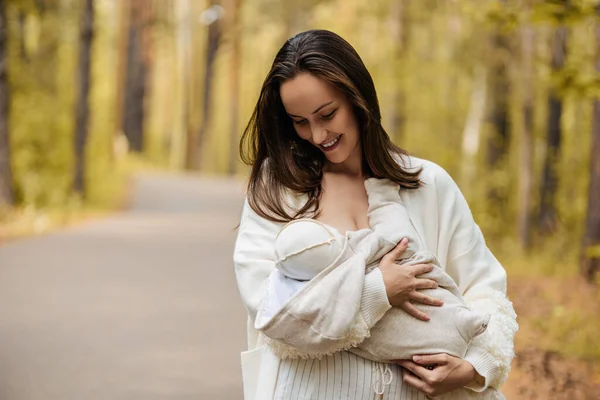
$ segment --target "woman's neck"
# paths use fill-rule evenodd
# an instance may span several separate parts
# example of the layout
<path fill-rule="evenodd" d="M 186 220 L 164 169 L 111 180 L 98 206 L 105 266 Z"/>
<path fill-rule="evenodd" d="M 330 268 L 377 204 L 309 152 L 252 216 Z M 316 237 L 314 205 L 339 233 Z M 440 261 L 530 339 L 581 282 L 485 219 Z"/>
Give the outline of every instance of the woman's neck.
<path fill-rule="evenodd" d="M 357 148 L 356 151 L 352 152 L 344 162 L 338 163 L 334 163 L 327 161 L 322 170 L 326 173 L 342 174 L 352 178 L 364 178 L 365 174 L 363 170 L 361 153 L 359 148 Z"/>

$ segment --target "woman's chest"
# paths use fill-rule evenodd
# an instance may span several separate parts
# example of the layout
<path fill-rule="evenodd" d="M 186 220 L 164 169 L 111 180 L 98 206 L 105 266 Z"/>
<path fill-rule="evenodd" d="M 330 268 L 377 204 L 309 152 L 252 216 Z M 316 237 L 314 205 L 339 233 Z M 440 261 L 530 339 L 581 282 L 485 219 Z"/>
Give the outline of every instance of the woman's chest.
<path fill-rule="evenodd" d="M 353 180 L 342 178 L 327 178 L 325 177 L 322 184 L 323 190 L 319 205 L 320 213 L 318 220 L 337 229 L 343 233 L 347 231 L 354 231 L 370 227 L 367 213 L 369 204 L 367 194 L 363 180 Z"/>

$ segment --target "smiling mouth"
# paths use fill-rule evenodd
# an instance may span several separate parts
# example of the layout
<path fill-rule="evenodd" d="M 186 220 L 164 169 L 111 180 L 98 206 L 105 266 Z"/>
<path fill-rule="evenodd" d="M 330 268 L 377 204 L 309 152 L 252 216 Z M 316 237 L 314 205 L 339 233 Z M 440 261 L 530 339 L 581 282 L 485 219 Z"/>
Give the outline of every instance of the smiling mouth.
<path fill-rule="evenodd" d="M 332 150 L 336 147 L 340 140 L 342 135 L 340 135 L 328 142 L 320 145 L 321 148 L 326 151 Z"/>

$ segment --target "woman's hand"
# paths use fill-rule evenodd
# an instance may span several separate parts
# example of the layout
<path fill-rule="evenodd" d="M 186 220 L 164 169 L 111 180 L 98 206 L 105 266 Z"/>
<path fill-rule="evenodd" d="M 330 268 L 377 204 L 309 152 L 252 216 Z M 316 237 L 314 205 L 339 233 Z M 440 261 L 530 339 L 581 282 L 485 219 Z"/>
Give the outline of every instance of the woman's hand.
<path fill-rule="evenodd" d="M 411 301 L 433 306 L 439 306 L 444 305 L 442 301 L 419 292 L 418 289 L 426 289 L 437 288 L 438 284 L 434 280 L 417 278 L 420 275 L 431 271 L 435 267 L 430 264 L 404 265 L 400 266 L 395 263 L 406 249 L 409 242 L 405 237 L 398 245 L 383 257 L 379 265 L 379 269 L 381 270 L 388 298 L 391 305 L 403 309 L 407 312 L 415 317 L 424 321 L 429 321 L 429 316 L 414 306 Z"/>
<path fill-rule="evenodd" d="M 429 396 L 438 396 L 469 384 L 476 377 L 476 371 L 470 363 L 460 358 L 449 355 L 445 353 L 430 355 L 414 356 L 413 361 L 407 360 L 398 360 L 395 362 L 403 367 L 403 381 Z M 435 365 L 432 370 L 430 365 Z"/>

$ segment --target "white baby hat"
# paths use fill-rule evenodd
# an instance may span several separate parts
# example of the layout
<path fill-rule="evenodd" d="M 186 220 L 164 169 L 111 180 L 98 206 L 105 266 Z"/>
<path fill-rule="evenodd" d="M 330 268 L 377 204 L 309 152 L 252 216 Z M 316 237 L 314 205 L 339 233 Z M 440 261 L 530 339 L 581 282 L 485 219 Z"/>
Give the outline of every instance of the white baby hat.
<path fill-rule="evenodd" d="M 342 251 L 342 243 L 330 229 L 319 221 L 306 218 L 294 220 L 283 227 L 276 238 L 275 249 L 277 259 L 276 266 L 285 276 L 298 280 L 310 280 L 333 263 Z"/>

